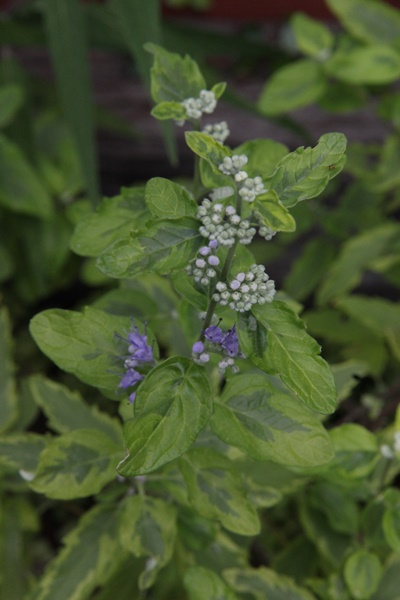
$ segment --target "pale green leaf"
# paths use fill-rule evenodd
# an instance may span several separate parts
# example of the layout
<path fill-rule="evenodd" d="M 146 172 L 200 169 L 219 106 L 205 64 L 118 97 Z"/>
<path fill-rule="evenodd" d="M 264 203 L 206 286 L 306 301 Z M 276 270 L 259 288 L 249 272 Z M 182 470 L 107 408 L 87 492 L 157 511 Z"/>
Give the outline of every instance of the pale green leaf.
<path fill-rule="evenodd" d="M 237 447 L 245 453 L 258 460 L 268 460 L 286 465 L 307 467 L 323 464 L 333 459 L 333 452 L 329 438 L 322 425 L 313 413 L 301 405 L 293 398 L 274 387 L 264 375 L 238 376 L 230 380 L 223 392 L 220 403 L 215 403 L 213 415 L 210 422 L 213 432 L 227 444 Z"/>
<path fill-rule="evenodd" d="M 264 114 L 268 116 L 276 116 L 308 105 L 316 102 L 324 94 L 326 87 L 326 81 L 321 68 L 317 63 L 310 59 L 302 59 L 281 68 L 272 75 L 261 92 L 257 105 L 259 110 Z"/>
<path fill-rule="evenodd" d="M 153 369 L 139 387 L 135 403 L 135 417 L 125 423 L 124 434 L 128 454 L 118 467 L 118 472 L 125 476 L 146 474 L 179 457 L 193 444 L 198 434 L 206 425 L 211 415 L 212 401 L 211 389 L 205 369 L 184 358 L 172 357 Z"/>
<path fill-rule="evenodd" d="M 89 496 L 97 493 L 108 483 L 117 477 L 116 468 L 123 455 L 122 444 L 117 444 L 110 438 L 105 433 L 91 429 L 76 429 L 52 440 L 41 454 L 34 480 L 29 485 L 37 492 L 42 493 L 51 498 L 64 500 Z"/>
<path fill-rule="evenodd" d="M 209 135 L 201 132 L 194 131 L 190 131 L 185 133 L 186 142 L 190 149 L 196 154 L 207 161 L 210 165 L 212 169 L 217 175 L 221 176 L 222 174 L 218 167 L 223 162 L 224 158 L 230 156 L 232 153 L 226 146 L 215 140 Z M 227 176 L 228 183 L 232 180 Z"/>
<path fill-rule="evenodd" d="M 259 195 L 256 199 L 253 204 L 254 209 L 258 214 L 263 225 L 264 225 L 275 231 L 280 231 L 291 232 L 296 230 L 296 223 L 293 217 L 281 202 L 275 190 L 271 190 L 266 193 Z"/>
<path fill-rule="evenodd" d="M 246 497 L 242 480 L 238 475 L 232 462 L 221 454 L 210 448 L 195 448 L 186 453 L 179 461 L 179 467 L 184 476 L 188 491 L 188 498 L 193 507 L 202 515 L 208 518 L 219 520 L 226 529 L 242 535 L 255 535 L 259 532 L 260 526 L 257 512 Z"/>
<path fill-rule="evenodd" d="M 181 120 L 185 120 L 186 116 L 186 109 L 181 103 L 175 102 L 170 101 L 168 102 L 161 102 L 155 105 L 150 114 L 157 119 L 162 120 L 167 120 L 172 119 L 180 121 Z"/>
<path fill-rule="evenodd" d="M 334 37 L 331 31 L 324 24 L 313 19 L 304 13 L 296 13 L 290 21 L 296 44 L 300 51 L 304 54 L 320 61 L 326 59 L 329 55 L 334 43 Z"/>
<path fill-rule="evenodd" d="M 0 437 L 0 464 L 17 469 L 27 474 L 27 478 L 32 478 L 36 470 L 41 452 L 46 448 L 47 444 L 50 440 L 44 436 L 32 433 L 18 433 Z"/>
<path fill-rule="evenodd" d="M 381 84 L 387 84 L 396 81 L 400 75 L 400 52 L 395 50 L 388 46 L 382 45 L 375 45 L 373 46 L 338 49 L 324 65 L 327 75 L 353 85 L 370 84 L 376 85 Z"/>
<path fill-rule="evenodd" d="M 329 466 L 329 472 L 327 475 L 331 481 L 345 482 L 357 479 L 363 478 L 369 475 L 379 459 L 379 451 L 377 441 L 374 435 L 362 426 L 357 424 L 350 423 L 338 426 L 330 431 L 330 435 L 335 451 L 335 458 Z"/>
<path fill-rule="evenodd" d="M 265 567 L 260 567 L 256 569 L 250 568 L 238 568 L 228 569 L 224 571 L 223 575 L 233 589 L 239 593 L 245 593 L 258 600 L 315 600 L 314 596 L 304 588 L 299 586 L 290 578 Z"/>
<path fill-rule="evenodd" d="M 207 597 L 207 600 L 234 600 L 238 597 L 234 593 L 220 577 L 213 571 L 201 566 L 191 566 L 185 572 L 183 583 L 185 588 L 189 595 L 189 600 L 203 600 Z"/>
<path fill-rule="evenodd" d="M 241 349 L 249 360 L 253 362 L 257 367 L 270 374 L 279 376 L 282 380 L 308 407 L 324 414 L 328 414 L 336 408 L 336 392 L 333 376 L 328 365 L 319 355 L 321 346 L 306 332 L 304 323 L 285 303 L 278 301 L 273 302 L 262 306 L 254 306 L 251 313 L 238 314 L 238 332 Z"/>
<path fill-rule="evenodd" d="M 91 406 L 83 401 L 79 393 L 73 392 L 66 387 L 43 377 L 39 375 L 29 378 L 28 383 L 31 392 L 36 402 L 43 411 L 48 419 L 50 428 L 60 433 L 66 433 L 78 429 L 91 429 L 102 432 L 115 442 L 115 444 L 122 444 L 122 429 L 121 425 L 117 420 L 102 412 L 94 405 Z"/>
<path fill-rule="evenodd" d="M 318 196 L 325 188 L 329 181 L 341 171 L 344 165 L 345 159 L 344 155 L 347 143 L 345 135 L 338 133 L 328 133 L 321 136 L 317 145 L 313 148 L 307 148 L 301 147 L 289 154 L 281 160 L 275 173 L 267 182 L 268 187 L 276 191 L 281 202 L 287 207 L 291 207 L 301 201 Z"/>
<path fill-rule="evenodd" d="M 368 600 L 378 587 L 382 574 L 382 567 L 379 558 L 375 553 L 364 550 L 358 550 L 350 555 L 346 560 L 344 567 L 344 575 L 346 583 L 355 599 L 364 600 Z"/>

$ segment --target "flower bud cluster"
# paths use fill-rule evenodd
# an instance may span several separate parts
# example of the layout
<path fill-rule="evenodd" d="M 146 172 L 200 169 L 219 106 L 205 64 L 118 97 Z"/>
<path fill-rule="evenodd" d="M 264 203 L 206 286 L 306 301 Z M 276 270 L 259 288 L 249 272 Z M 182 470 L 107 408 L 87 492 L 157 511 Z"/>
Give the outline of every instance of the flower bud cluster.
<path fill-rule="evenodd" d="M 153 354 L 153 348 L 147 344 L 147 334 L 140 334 L 137 326 L 134 326 L 128 333 L 125 341 L 128 343 L 128 356 L 123 357 L 123 361 L 125 372 L 121 378 L 118 387 L 124 390 L 131 388 L 143 379 L 143 375 L 134 369 L 142 364 L 140 363 L 150 363 L 154 361 Z M 130 401 L 134 402 L 136 396 L 136 392 L 132 392 L 129 397 Z"/>
<path fill-rule="evenodd" d="M 229 135 L 230 132 L 226 121 L 221 121 L 223 122 L 212 124 L 207 125 L 202 129 L 203 133 L 210 135 L 214 139 L 222 144 L 223 144 L 226 139 Z"/>
<path fill-rule="evenodd" d="M 217 325 L 213 325 L 204 330 L 204 336 L 205 340 L 204 343 L 200 341 L 194 343 L 192 349 L 192 354 L 194 361 L 200 364 L 204 364 L 210 361 L 210 352 L 221 354 L 222 357 L 218 364 L 218 370 L 223 375 L 229 366 L 235 374 L 239 369 L 235 363 L 235 357 L 245 358 L 239 349 L 239 342 L 236 331 L 235 325 L 229 330 L 225 332 Z"/>
<path fill-rule="evenodd" d="M 189 264 L 186 268 L 186 272 L 194 277 L 194 281 L 203 285 L 208 285 L 211 279 L 215 278 L 217 275 L 216 267 L 220 264 L 220 259 L 215 255 L 219 245 L 217 240 L 211 240 L 207 246 L 202 246 L 199 251 L 197 256 L 193 263 Z"/>
<path fill-rule="evenodd" d="M 221 281 L 217 282 L 216 287 L 216 291 L 213 295 L 213 299 L 222 306 L 228 306 L 232 309 L 238 312 L 250 311 L 254 304 L 264 304 L 272 301 L 275 294 L 275 285 L 273 280 L 270 280 L 262 265 L 253 264 L 247 273 L 242 272 L 237 274 L 235 278 L 228 284 Z"/>
<path fill-rule="evenodd" d="M 257 176 L 253 178 L 249 177 L 246 171 L 241 169 L 247 164 L 248 160 L 247 155 L 234 155 L 231 157 L 225 157 L 218 168 L 224 174 L 232 176 L 238 185 L 238 192 L 243 200 L 250 203 L 254 201 L 257 196 L 267 191 L 265 188 L 261 177 Z"/>
<path fill-rule="evenodd" d="M 201 118 L 203 113 L 211 114 L 215 110 L 217 102 L 214 92 L 206 90 L 201 90 L 198 98 L 189 98 L 182 101 L 181 104 L 185 107 L 186 111 L 187 118 L 196 119 L 196 120 Z"/>
<path fill-rule="evenodd" d="M 229 247 L 234 244 L 236 239 L 243 245 L 250 244 L 256 232 L 256 228 L 252 227 L 249 220 L 243 219 L 236 213 L 236 209 L 230 205 L 226 207 L 220 203 L 213 203 L 206 197 L 198 209 L 197 218 L 200 219 L 202 224 L 199 229 L 201 235 L 212 240 L 217 240 L 219 244 Z"/>

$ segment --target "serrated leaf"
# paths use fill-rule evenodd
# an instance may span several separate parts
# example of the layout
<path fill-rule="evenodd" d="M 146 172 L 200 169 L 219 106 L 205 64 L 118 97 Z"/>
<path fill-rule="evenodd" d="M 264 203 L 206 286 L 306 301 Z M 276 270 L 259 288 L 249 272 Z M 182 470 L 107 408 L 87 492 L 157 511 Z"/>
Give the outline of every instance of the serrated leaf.
<path fill-rule="evenodd" d="M 0 89 L 0 128 L 9 125 L 12 121 L 20 108 L 24 100 L 22 88 L 18 85 L 14 84 L 9 84 L 7 85 L 3 85 Z"/>
<path fill-rule="evenodd" d="M 116 477 L 116 468 L 123 455 L 122 445 L 116 443 L 107 435 L 102 432 L 91 429 L 77 429 L 53 439 L 41 454 L 35 477 L 30 486 L 37 492 L 42 493 L 51 498 L 64 500 L 89 496 L 97 493 L 108 483 Z"/>
<path fill-rule="evenodd" d="M 231 153 L 228 148 L 205 133 L 195 131 L 185 132 L 185 140 L 190 149 L 196 154 L 207 161 L 210 165 L 212 169 L 217 175 L 221 176 L 222 174 L 218 167 L 222 163 L 224 158 L 231 155 Z M 230 177 L 227 177 L 228 183 L 231 182 Z"/>
<path fill-rule="evenodd" d="M 383 2 L 377 2 L 374 0 L 326 0 L 330 9 L 340 20 L 353 36 L 360 39 L 365 42 L 373 44 L 377 43 L 386 44 L 393 44 L 400 45 L 400 18 L 399 11 Z"/>
<path fill-rule="evenodd" d="M 319 355 L 320 347 L 316 341 L 306 333 L 304 322 L 284 303 L 279 301 L 273 301 L 270 305 L 253 306 L 252 313 L 239 314 L 237 322 L 239 340 L 241 349 L 249 360 L 262 370 L 273 375 L 278 375 L 282 380 L 309 408 L 327 415 L 334 411 L 336 406 L 336 392 L 333 376 L 328 365 Z"/>
<path fill-rule="evenodd" d="M 227 444 L 237 447 L 246 454 L 257 460 L 269 460 L 285 465 L 307 467 L 327 463 L 333 458 L 333 452 L 328 435 L 319 421 L 313 414 L 288 395 L 274 387 L 264 375 L 238 376 L 230 380 L 223 392 L 220 403 L 214 403 L 214 412 L 210 422 L 211 427 L 215 434 Z"/>
<path fill-rule="evenodd" d="M 269 188 L 276 191 L 280 200 L 284 206 L 291 207 L 301 201 L 318 196 L 325 188 L 329 180 L 336 176 L 342 169 L 345 163 L 346 137 L 341 133 L 327 133 L 320 137 L 317 146 L 305 148 L 301 147 L 289 154 L 281 160 L 275 173 L 266 183 Z"/>
<path fill-rule="evenodd" d="M 35 591 L 35 600 L 83 600 L 89 598 L 94 590 L 101 585 L 126 557 L 118 542 L 118 512 L 114 505 L 101 504 L 90 510 L 80 518 L 78 525 L 64 539 L 64 545 L 55 558 L 48 566 Z"/>
<path fill-rule="evenodd" d="M 292 17 L 290 22 L 297 46 L 302 53 L 318 60 L 323 60 L 327 58 L 334 43 L 334 37 L 331 31 L 322 23 L 313 19 L 306 14 L 302 13 L 297 13 Z"/>
<path fill-rule="evenodd" d="M 296 230 L 296 222 L 287 209 L 281 203 L 275 190 L 270 190 L 270 191 L 257 197 L 253 204 L 254 209 L 260 217 L 262 224 L 276 231 L 280 231 L 291 232 Z"/>
<path fill-rule="evenodd" d="M 196 62 L 186 55 L 182 58 L 179 54 L 169 52 L 160 46 L 152 43 L 147 43 L 144 48 L 149 52 L 154 55 L 154 61 L 151 71 L 151 92 L 153 99 L 157 102 L 171 101 L 180 102 L 187 98 L 198 97 L 201 90 L 206 89 L 206 84 L 202 75 Z"/>
<path fill-rule="evenodd" d="M 304 588 L 297 585 L 291 578 L 277 573 L 271 569 L 261 567 L 257 569 L 247 568 L 240 568 L 228 569 L 223 572 L 224 577 L 235 591 L 239 593 L 246 593 L 259 600 L 284 600 L 315 600 L 314 596 Z"/>
<path fill-rule="evenodd" d="M 387 84 L 396 81 L 400 75 L 400 53 L 389 46 L 383 45 L 374 45 L 351 48 L 338 49 L 324 65 L 325 70 L 328 76 L 332 76 L 340 80 L 353 85 L 360 85 L 364 84 L 377 85 Z"/>
<path fill-rule="evenodd" d="M 73 392 L 63 385 L 54 382 L 39 375 L 32 377 L 27 381 L 31 392 L 36 402 L 45 414 L 49 421 L 49 426 L 56 431 L 60 433 L 66 433 L 78 429 L 92 429 L 104 433 L 117 444 L 122 445 L 122 426 L 117 420 L 102 412 L 94 405 L 90 406 L 84 402 L 79 393 Z"/>
<path fill-rule="evenodd" d="M 185 572 L 183 583 L 185 588 L 189 595 L 189 600 L 203 600 L 207 597 L 207 600 L 234 600 L 238 597 L 234 593 L 220 577 L 213 571 L 201 566 L 191 566 Z"/>
<path fill-rule="evenodd" d="M 95 212 L 87 214 L 78 223 L 72 236 L 70 244 L 72 250 L 82 256 L 97 256 L 111 244 L 130 234 L 130 232 L 143 229 L 147 220 L 151 217 L 146 207 L 143 187 L 136 188 L 123 188 L 120 195 L 113 198 L 106 198 L 100 203 Z"/>
<path fill-rule="evenodd" d="M 178 219 L 182 217 L 195 217 L 197 212 L 197 204 L 187 190 L 182 186 L 167 179 L 157 177 L 149 180 L 146 186 L 145 196 L 147 206 L 155 218 L 174 219 Z"/>
<path fill-rule="evenodd" d="M 179 467 L 185 479 L 188 491 L 188 498 L 193 507 L 202 515 L 208 518 L 219 520 L 226 529 L 242 535 L 256 535 L 259 531 L 260 525 L 257 513 L 251 503 L 247 500 L 242 481 L 235 470 L 234 465 L 228 458 L 210 448 L 195 448 L 186 453 L 179 461 Z"/>
<path fill-rule="evenodd" d="M 51 216 L 53 212 L 53 208 L 51 199 L 47 191 L 33 168 L 28 162 L 17 145 L 10 141 L 4 136 L 0 135 L 0 205 L 13 212 L 26 214 L 45 219 Z"/>
<path fill-rule="evenodd" d="M 341 296 L 346 292 L 354 287 L 360 282 L 364 269 L 366 269 L 370 263 L 389 249 L 392 242 L 399 235 L 400 229 L 398 224 L 388 223 L 364 232 L 353 238 L 344 244 L 338 257 L 326 274 L 318 294 L 318 303 L 324 304 L 337 297 Z"/>
<path fill-rule="evenodd" d="M 168 274 L 174 270 L 183 268 L 187 265 L 191 257 L 195 256 L 203 240 L 198 231 L 198 221 L 192 218 L 185 217 L 180 219 L 170 220 L 158 220 L 153 222 L 148 230 L 130 238 L 126 238 L 116 242 L 107 248 L 98 258 L 97 265 L 101 272 L 111 277 L 118 278 L 130 278 L 144 271 L 152 270 L 160 274 Z"/>
<path fill-rule="evenodd" d="M 118 467 L 118 472 L 124 476 L 146 474 L 179 457 L 192 445 L 198 434 L 205 426 L 210 418 L 212 407 L 212 395 L 206 371 L 188 359 L 172 357 L 153 369 L 139 387 L 135 402 L 135 417 L 125 423 L 124 434 L 128 454 Z"/>
<path fill-rule="evenodd" d="M 375 553 L 364 550 L 358 550 L 350 555 L 346 560 L 344 567 L 344 576 L 346 583 L 350 590 L 353 597 L 360 600 L 367 600 L 377 590 L 382 574 L 382 567 L 379 558 Z"/>
<path fill-rule="evenodd" d="M 132 496 L 125 499 L 120 516 L 120 533 L 119 538 L 123 547 L 137 557 L 145 557 L 151 559 L 139 579 L 139 589 L 147 589 L 153 584 L 158 573 L 172 558 L 177 531 L 176 522 L 177 515 L 175 507 L 162 500 L 148 496 Z"/>
<path fill-rule="evenodd" d="M 14 378 L 15 366 L 12 357 L 12 346 L 11 323 L 7 308 L 1 308 L 0 311 L 0 432 L 4 432 L 10 428 L 16 419 L 18 414 L 18 400 L 16 387 L 16 383 Z"/>
<path fill-rule="evenodd" d="M 58 309 L 51 309 L 38 314 L 30 322 L 30 332 L 41 350 L 60 368 L 75 375 L 83 381 L 100 389 L 109 394 L 115 390 L 119 382 L 120 377 L 111 371 L 120 365 L 117 348 L 115 334 L 123 335 L 130 328 L 131 322 L 129 318 L 112 315 L 87 306 L 82 313 L 78 312 Z"/>
<path fill-rule="evenodd" d="M 155 105 L 150 114 L 157 119 L 162 120 L 174 119 L 175 120 L 184 120 L 186 116 L 186 109 L 181 103 L 169 101 L 170 102 L 161 102 Z"/>
<path fill-rule="evenodd" d="M 302 59 L 285 66 L 274 72 L 267 82 L 261 93 L 257 103 L 258 109 L 264 114 L 268 116 L 276 116 L 302 107 L 315 102 L 322 96 L 326 88 L 326 80 L 324 76 L 320 65 L 310 59 Z"/>

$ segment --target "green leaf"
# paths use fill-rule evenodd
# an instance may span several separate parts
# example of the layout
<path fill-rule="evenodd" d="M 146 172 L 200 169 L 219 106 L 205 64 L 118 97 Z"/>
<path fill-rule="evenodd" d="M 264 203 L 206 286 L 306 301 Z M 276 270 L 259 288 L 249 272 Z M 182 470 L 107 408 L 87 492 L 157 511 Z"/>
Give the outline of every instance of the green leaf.
<path fill-rule="evenodd" d="M 207 311 L 207 298 L 204 294 L 197 290 L 194 286 L 193 280 L 189 277 L 185 271 L 175 271 L 171 277 L 174 287 L 178 293 L 188 300 L 191 304 L 201 311 Z"/>
<path fill-rule="evenodd" d="M 206 89 L 206 84 L 202 75 L 196 62 L 186 55 L 182 58 L 180 55 L 169 52 L 163 48 L 152 43 L 147 43 L 144 48 L 149 52 L 154 55 L 154 62 L 151 71 L 151 92 L 153 99 L 157 102 L 171 101 L 180 102 L 188 98 L 194 97 L 198 97 L 201 90 Z"/>
<path fill-rule="evenodd" d="M 386 563 L 384 571 L 377 591 L 371 596 L 371 600 L 393 600 L 398 593 L 400 582 L 400 561 L 397 555 L 392 555 Z"/>
<path fill-rule="evenodd" d="M 311 240 L 304 246 L 300 255 L 294 263 L 285 279 L 284 286 L 285 291 L 292 297 L 300 301 L 304 300 L 312 293 L 319 282 L 324 276 L 328 268 L 336 255 L 336 250 L 334 246 L 325 236 L 322 236 Z"/>
<path fill-rule="evenodd" d="M 226 82 L 218 82 L 212 86 L 211 90 L 214 94 L 217 100 L 222 96 L 225 91 L 227 85 Z"/>
<path fill-rule="evenodd" d="M 210 418 L 212 407 L 212 396 L 206 370 L 185 358 L 172 357 L 153 369 L 139 387 L 135 403 L 135 418 L 125 423 L 124 434 L 128 454 L 118 467 L 118 472 L 124 476 L 142 475 L 152 471 L 182 455 L 194 442 L 198 434 L 205 426 Z"/>
<path fill-rule="evenodd" d="M 353 296 L 340 298 L 337 302 L 337 307 L 347 315 L 364 326 L 377 336 L 385 339 L 389 345 L 395 357 L 400 361 L 400 307 L 398 304 L 382 298 L 373 298 L 356 295 L 351 295 Z"/>
<path fill-rule="evenodd" d="M 210 165 L 214 173 L 220 176 L 222 174 L 218 167 L 223 162 L 224 158 L 231 155 L 231 153 L 227 147 L 215 140 L 207 134 L 195 131 L 185 132 L 185 140 L 190 149 L 196 154 L 207 161 Z M 231 178 L 227 176 L 228 183 L 232 182 Z"/>
<path fill-rule="evenodd" d="M 172 219 L 178 219 L 182 217 L 196 217 L 197 211 L 197 204 L 187 190 L 182 186 L 167 179 L 157 177 L 149 180 L 146 186 L 146 190 L 145 194 L 147 206 L 155 218 Z"/>
<path fill-rule="evenodd" d="M 129 278 L 148 270 L 155 271 L 160 274 L 168 274 L 173 270 L 185 268 L 191 257 L 195 256 L 203 240 L 198 231 L 198 220 L 188 217 L 178 219 L 172 220 L 157 220 L 152 222 L 148 230 L 135 236 L 117 241 L 106 249 L 98 258 L 97 265 L 101 272 L 111 277 L 118 278 Z"/>
<path fill-rule="evenodd" d="M 390 488 L 384 492 L 384 511 L 382 521 L 382 528 L 384 535 L 386 541 L 395 553 L 400 553 L 400 493 L 398 489 Z"/>
<path fill-rule="evenodd" d="M 400 47 L 400 15 L 398 9 L 383 2 L 376 2 L 376 0 L 326 0 L 330 10 L 334 13 L 353 36 L 365 42 L 373 44 L 394 44 Z"/>
<path fill-rule="evenodd" d="M 325 188 L 329 180 L 336 176 L 342 169 L 345 161 L 346 137 L 340 133 L 327 133 L 320 137 L 317 146 L 305 148 L 301 147 L 289 154 L 281 160 L 275 173 L 267 182 L 269 188 L 276 191 L 281 202 L 287 207 L 291 207 L 301 201 L 318 196 Z"/>
<path fill-rule="evenodd" d="M 51 216 L 53 211 L 52 202 L 50 197 L 36 173 L 25 158 L 18 146 L 3 136 L 0 136 L 0 205 L 14 212 L 27 214 L 42 218 L 47 218 Z"/>
<path fill-rule="evenodd" d="M 326 87 L 326 81 L 321 68 L 317 63 L 310 59 L 302 59 L 285 66 L 274 72 L 261 92 L 257 105 L 259 110 L 266 116 L 274 116 L 304 107 L 317 101 L 324 94 Z"/>
<path fill-rule="evenodd" d="M 365 362 L 353 360 L 349 360 L 344 362 L 330 365 L 335 379 L 336 386 L 338 393 L 338 401 L 347 399 L 352 389 L 358 385 L 360 381 L 369 371 L 368 366 Z"/>
<path fill-rule="evenodd" d="M 188 490 L 188 498 L 193 507 L 202 515 L 207 518 L 219 520 L 226 529 L 242 535 L 256 535 L 260 529 L 260 525 L 257 513 L 246 497 L 242 482 L 236 471 L 232 462 L 226 457 L 210 448 L 194 448 L 187 453 L 179 460 L 179 467 L 184 477 Z"/>
<path fill-rule="evenodd" d="M 186 116 L 186 109 L 181 103 L 175 102 L 170 101 L 168 102 L 161 102 L 155 105 L 150 114 L 157 119 L 162 120 L 174 119 L 175 120 L 185 120 Z"/>
<path fill-rule="evenodd" d="M 0 311 L 0 432 L 7 431 L 13 424 L 17 418 L 18 412 L 18 402 L 16 384 L 14 377 L 15 367 L 12 358 L 12 338 L 11 323 L 7 308 L 1 308 Z"/>
<path fill-rule="evenodd" d="M 234 593 L 220 577 L 213 571 L 201 566 L 192 566 L 187 569 L 184 576 L 183 583 L 186 590 L 189 595 L 189 600 L 203 600 L 207 597 L 207 600 L 234 600 L 238 597 Z"/>
<path fill-rule="evenodd" d="M 260 567 L 256 569 L 250 568 L 240 568 L 228 569 L 223 572 L 224 577 L 235 591 L 242 593 L 249 594 L 257 600 L 295 600 L 315 600 L 314 596 L 304 588 L 300 587 L 290 578 L 277 573 L 271 569 Z"/>
<path fill-rule="evenodd" d="M 9 84 L 7 85 L 3 85 L 0 89 L 0 128 L 8 126 L 12 121 L 22 105 L 24 99 L 22 89 L 19 85 L 13 84 Z"/>
<path fill-rule="evenodd" d="M 330 432 L 331 439 L 335 450 L 335 458 L 329 466 L 329 472 L 327 475 L 331 481 L 346 482 L 357 479 L 365 478 L 369 475 L 379 459 L 378 445 L 375 436 L 365 428 L 357 424 L 345 424 L 334 428 Z"/>
<path fill-rule="evenodd" d="M 32 479 L 38 465 L 39 458 L 41 453 L 46 447 L 48 439 L 42 436 L 32 433 L 26 433 L 22 434 L 13 434 L 0 437 L 0 464 L 15 468 L 23 472 L 22 476 L 28 480 Z"/>
<path fill-rule="evenodd" d="M 240 313 L 237 321 L 240 346 L 246 357 L 262 370 L 273 375 L 278 375 L 287 386 L 310 408 L 324 414 L 328 414 L 334 411 L 336 406 L 336 392 L 333 376 L 327 363 L 319 356 L 320 347 L 316 341 L 306 333 L 304 322 L 284 303 L 279 301 L 273 301 L 270 305 L 253 306 L 252 313 Z"/>
<path fill-rule="evenodd" d="M 35 600 L 83 600 L 89 598 L 97 587 L 102 584 L 126 557 L 118 542 L 118 512 L 114 505 L 101 504 L 86 512 L 80 519 L 76 528 L 71 531 L 63 540 L 64 544 L 54 560 L 49 564 L 36 589 Z"/>
<path fill-rule="evenodd" d="M 245 142 L 233 150 L 233 154 L 244 154 L 248 157 L 248 162 L 245 167 L 246 171 L 250 177 L 260 176 L 264 178 L 271 176 L 275 172 L 277 164 L 288 154 L 288 148 L 283 144 L 270 139 L 256 139 Z"/>
<path fill-rule="evenodd" d="M 64 112 L 73 137 L 80 160 L 82 174 L 85 180 L 92 203 L 96 204 L 99 194 L 99 187 L 94 139 L 93 108 L 90 87 L 90 78 L 87 51 L 86 37 L 81 4 L 78 0 L 45 0 L 44 8 L 51 59 L 55 68 L 55 75 Z"/>
<path fill-rule="evenodd" d="M 158 573 L 172 558 L 177 530 L 176 523 L 176 508 L 162 500 L 148 496 L 132 496 L 125 499 L 120 516 L 120 541 L 123 547 L 137 557 L 145 557 L 152 559 L 139 577 L 139 586 L 142 590 L 150 587 L 154 582 Z"/>
<path fill-rule="evenodd" d="M 74 311 L 51 309 L 38 314 L 31 320 L 30 329 L 32 335 L 41 350 L 60 368 L 75 375 L 83 381 L 108 393 L 114 392 L 119 382 L 119 376 L 110 372 L 113 366 L 120 365 L 117 348 L 115 334 L 123 335 L 130 327 L 130 319 L 109 314 L 87 306 L 82 313 Z"/>
<path fill-rule="evenodd" d="M 39 375 L 29 378 L 28 383 L 31 392 L 36 402 L 45 414 L 49 421 L 49 426 L 54 430 L 60 433 L 66 433 L 78 429 L 92 429 L 103 433 L 113 440 L 115 444 L 122 444 L 122 429 L 121 425 L 117 420 L 102 412 L 94 405 L 90 406 L 84 402 L 79 393 L 70 391 L 68 388 L 43 377 Z"/>
<path fill-rule="evenodd" d="M 224 389 L 220 403 L 214 403 L 214 413 L 211 419 L 211 428 L 226 444 L 238 447 L 241 451 L 258 460 L 270 460 L 284 465 L 306 467 L 319 465 L 330 461 L 334 456 L 329 438 L 318 418 L 288 395 L 274 387 L 264 375 L 241 375 L 230 380 Z"/>
<path fill-rule="evenodd" d="M 108 483 L 116 478 L 116 468 L 123 454 L 122 446 L 116 443 L 105 433 L 91 429 L 77 429 L 58 437 L 49 443 L 40 456 L 38 468 L 34 479 L 30 485 L 36 492 L 42 493 L 51 498 L 64 500 L 89 496 L 97 493 Z"/>
<path fill-rule="evenodd" d="M 360 283 L 364 269 L 368 268 L 371 262 L 389 250 L 392 243 L 398 236 L 400 232 L 399 225 L 394 223 L 387 223 L 366 231 L 351 239 L 343 245 L 340 253 L 337 259 L 328 270 L 318 293 L 318 303 L 324 304 L 342 295 Z"/>
<path fill-rule="evenodd" d="M 276 231 L 280 231 L 291 232 L 296 230 L 296 222 L 287 209 L 281 203 L 275 190 L 270 190 L 269 192 L 259 195 L 253 203 L 254 209 L 258 214 L 262 223 L 268 227 Z"/>
<path fill-rule="evenodd" d="M 143 187 L 121 189 L 121 195 L 111 198 L 105 198 L 93 213 L 84 216 L 77 226 L 72 236 L 71 243 L 71 249 L 79 255 L 88 256 L 97 256 L 110 245 L 134 231 L 142 230 L 150 217 L 150 213 L 146 207 Z"/>
<path fill-rule="evenodd" d="M 373 46 L 338 49 L 324 65 L 325 70 L 328 76 L 331 76 L 345 82 L 357 85 L 366 84 L 386 84 L 396 81 L 400 75 L 400 53 L 388 46 L 382 45 L 375 45 Z"/>
<path fill-rule="evenodd" d="M 290 21 L 296 44 L 300 51 L 304 54 L 318 60 L 325 60 L 329 55 L 334 43 L 334 37 L 331 31 L 320 22 L 313 19 L 306 14 L 302 13 L 296 13 Z"/>
<path fill-rule="evenodd" d="M 377 590 L 382 574 L 382 567 L 378 556 L 374 553 L 364 550 L 358 550 L 349 556 L 346 560 L 344 567 L 344 575 L 346 583 L 354 598 L 362 600 L 366 600 L 370 598 L 373 593 Z"/>
<path fill-rule="evenodd" d="M 307 498 L 311 506 L 325 514 L 332 529 L 339 532 L 352 535 L 356 535 L 359 528 L 359 512 L 356 500 L 348 493 L 337 485 L 326 481 L 318 481 L 307 492 Z"/>

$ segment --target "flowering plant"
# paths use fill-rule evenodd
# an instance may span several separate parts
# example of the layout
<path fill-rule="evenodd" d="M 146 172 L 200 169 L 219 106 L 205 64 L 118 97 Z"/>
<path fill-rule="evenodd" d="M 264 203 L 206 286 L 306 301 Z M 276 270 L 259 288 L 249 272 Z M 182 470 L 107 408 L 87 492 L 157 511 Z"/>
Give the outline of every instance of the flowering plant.
<path fill-rule="evenodd" d="M 334 376 L 316 340 L 307 333 L 298 302 L 278 288 L 251 251 L 256 240 L 267 246 L 296 229 L 294 206 L 320 195 L 345 164 L 346 137 L 341 133 L 325 133 L 315 146 L 291 151 L 273 140 L 250 140 L 233 149 L 226 145 L 228 123 L 203 124 L 203 116 L 212 114 L 226 86 L 218 84 L 209 90 L 197 64 L 188 55 L 183 58 L 151 43 L 147 48 L 155 57 L 150 80 L 156 118 L 190 126 L 185 139 L 194 156 L 194 181 L 181 183 L 157 177 L 142 186 L 123 189 L 118 197 L 104 199 L 96 211 L 82 205 L 71 241 L 73 251 L 93 262 L 115 285 L 81 310 L 44 309 L 31 320 L 30 331 L 39 348 L 67 375 L 64 384 L 38 374 L 28 378 L 26 396 L 41 408 L 56 436 L 21 432 L 17 427 L 1 439 L 8 464 L 30 490 L 51 500 L 88 499 L 83 517 L 65 538 L 63 547 L 32 588 L 32 600 L 106 600 L 118 593 L 120 597 L 215 599 L 285 597 L 299 600 L 370 597 L 398 561 L 398 489 L 384 487 L 399 471 L 399 418 L 380 440 L 359 425 L 347 424 L 328 430 L 323 420 L 337 408 L 337 386 L 342 394 L 354 371 Z M 293 536 L 283 523 L 284 543 L 275 531 L 269 540 L 261 531 L 260 513 L 266 508 L 263 524 L 276 523 L 295 506 L 302 526 Z M 248 540 L 261 534 L 271 557 L 270 568 L 256 569 L 249 561 Z M 382 530 L 370 532 L 369 519 L 382 523 Z M 295 562 L 300 555 L 306 556 L 302 574 Z M 5 312 L 2 329 L 9 331 Z M 71 391 L 71 381 L 82 391 Z"/>

